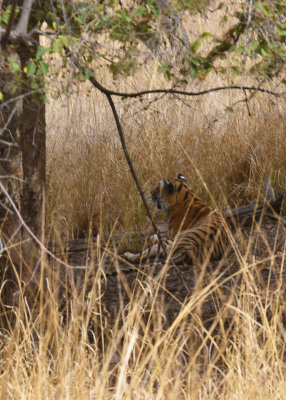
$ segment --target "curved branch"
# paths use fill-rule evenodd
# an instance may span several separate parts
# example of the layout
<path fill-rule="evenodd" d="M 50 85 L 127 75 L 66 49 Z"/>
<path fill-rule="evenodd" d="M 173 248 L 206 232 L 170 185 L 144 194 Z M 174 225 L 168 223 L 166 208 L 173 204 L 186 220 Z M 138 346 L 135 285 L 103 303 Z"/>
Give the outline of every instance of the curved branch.
<path fill-rule="evenodd" d="M 174 94 L 188 96 L 200 96 L 215 92 L 226 90 L 246 90 L 260 92 L 272 95 L 276 97 L 282 97 L 286 92 L 279 93 L 264 88 L 251 86 L 234 85 L 226 86 L 221 86 L 217 87 L 196 92 L 190 92 L 182 90 L 172 89 L 160 89 L 146 90 L 133 93 L 121 92 L 110 90 L 103 86 L 91 75 L 89 78 L 90 82 L 99 90 L 106 95 L 116 96 L 128 98 L 134 98 L 149 94 L 158 94 L 162 93 L 169 94 Z M 75 57 L 72 53 L 69 48 L 65 47 L 64 48 L 67 57 L 69 57 L 77 68 L 84 73 L 85 69 Z"/>
<path fill-rule="evenodd" d="M 170 94 L 175 94 L 189 96 L 199 96 L 207 94 L 214 92 L 226 90 L 243 90 L 256 91 L 266 93 L 278 97 L 285 95 L 285 93 L 274 92 L 270 90 L 262 88 L 250 86 L 233 85 L 231 86 L 222 86 L 204 90 L 197 92 L 190 92 L 181 90 L 173 89 L 159 89 L 149 90 L 133 93 L 124 93 L 109 91 L 108 92 L 113 95 L 123 97 L 138 97 L 147 94 L 165 93 Z"/>
<path fill-rule="evenodd" d="M 245 90 L 261 92 L 272 95 L 276 97 L 280 97 L 286 94 L 284 93 L 274 92 L 270 90 L 258 87 L 248 86 L 235 85 L 227 86 L 222 86 L 204 90 L 196 92 L 190 92 L 182 90 L 172 89 L 159 89 L 147 90 L 134 93 L 117 92 L 107 89 L 103 87 L 98 83 L 100 90 L 107 94 L 107 93 L 111 95 L 122 97 L 128 97 L 133 98 L 148 94 L 159 94 L 157 93 L 173 94 L 189 96 L 200 96 L 214 92 L 226 90 Z"/>

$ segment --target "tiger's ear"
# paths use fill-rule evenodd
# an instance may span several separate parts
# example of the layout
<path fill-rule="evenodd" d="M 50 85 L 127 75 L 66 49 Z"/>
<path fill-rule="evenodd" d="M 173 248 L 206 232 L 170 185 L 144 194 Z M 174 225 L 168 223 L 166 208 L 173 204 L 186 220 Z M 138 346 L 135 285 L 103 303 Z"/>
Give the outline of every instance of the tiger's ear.
<path fill-rule="evenodd" d="M 186 179 L 184 175 L 180 174 L 178 174 L 177 177 L 177 179 L 181 180 L 185 182 L 186 182 Z"/>
<path fill-rule="evenodd" d="M 166 192 L 167 190 L 169 194 L 173 193 L 174 189 L 174 188 L 173 184 L 167 181 L 165 181 L 165 186 Z"/>

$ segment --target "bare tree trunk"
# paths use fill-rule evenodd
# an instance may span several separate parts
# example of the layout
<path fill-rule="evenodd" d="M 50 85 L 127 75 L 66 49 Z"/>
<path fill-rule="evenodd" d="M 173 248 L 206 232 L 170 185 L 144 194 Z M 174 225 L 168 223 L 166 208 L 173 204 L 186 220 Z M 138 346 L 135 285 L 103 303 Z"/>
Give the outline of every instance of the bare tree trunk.
<path fill-rule="evenodd" d="M 11 57 L 15 62 L 20 63 L 18 54 L 2 47 L 0 57 L 0 90 L 3 94 L 4 98 L 4 103 L 0 104 L 0 180 L 14 203 L 19 209 L 21 198 L 21 157 L 20 130 L 22 114 L 22 102 L 19 97 L 20 93 L 20 89 L 17 85 L 17 73 L 9 70 L 7 63 L 7 56 Z M 20 253 L 21 251 L 18 245 L 21 241 L 20 227 L 21 225 L 6 196 L 0 190 L 0 228 L 1 250 L 6 246 L 10 247 L 9 254 L 6 252 L 0 256 L 0 285 L 1 289 L 0 302 L 0 326 L 9 326 L 9 321 L 13 314 L 4 306 L 12 304 L 11 293 L 18 289 L 17 283 L 18 279 L 22 279 L 22 265 Z M 17 270 L 13 269 L 13 265 L 17 266 Z M 13 237 L 13 244 L 9 242 Z"/>
<path fill-rule="evenodd" d="M 41 238 L 42 229 L 45 192 L 46 158 L 46 132 L 45 109 L 45 103 L 42 97 L 38 94 L 29 94 L 31 88 L 27 80 L 23 89 L 24 98 L 23 99 L 23 108 L 21 126 L 21 143 L 22 157 L 23 177 L 24 181 L 23 186 L 21 206 L 21 213 L 26 223 L 37 237 Z M 21 66 L 24 67 L 29 59 L 35 56 L 34 51 L 29 48 L 20 53 Z"/>
<path fill-rule="evenodd" d="M 1 180 L 15 203 L 19 204 L 20 198 L 19 196 L 21 185 L 19 178 L 21 165 L 20 131 L 19 129 L 21 120 L 22 106 L 21 108 L 22 103 L 18 96 L 21 92 L 17 88 L 16 73 L 9 70 L 5 59 L 8 54 L 13 59 L 19 63 L 19 57 L 16 53 L 8 52 L 1 48 L 0 61 L 1 68 L 0 71 L 0 90 L 3 94 L 5 102 L 0 108 L 0 172 Z M 0 214 L 3 214 L 0 209 Z"/>
<path fill-rule="evenodd" d="M 19 85 L 19 73 L 10 77 L 8 69 L 1 72 L 0 80 L 0 89 L 4 95 L 5 104 L 1 109 L 1 127 L 4 133 L 0 138 L 0 148 L 1 155 L 0 172 L 1 176 L 11 176 L 11 179 L 0 179 L 17 207 L 24 221 L 31 231 L 41 240 L 44 227 L 45 193 L 46 147 L 45 103 L 41 92 L 35 94 L 31 88 L 29 80 L 23 72 Z M 6 253 L 7 257 L 0 257 L 0 287 L 5 281 L 5 287 L 2 292 L 0 309 L 4 306 L 12 303 L 11 292 L 15 291 L 20 281 L 24 284 L 30 281 L 39 257 L 38 246 L 32 239 L 7 200 L 2 192 L 0 208 L 0 237 L 4 244 L 8 248 Z M 22 45 L 15 56 L 20 60 L 22 71 L 28 59 L 35 58 L 36 48 Z M 35 285 L 29 284 L 26 293 L 29 298 L 29 291 L 35 296 Z M 16 94 L 13 90 L 13 85 L 18 88 Z M 7 144 L 1 141 L 4 137 Z"/>

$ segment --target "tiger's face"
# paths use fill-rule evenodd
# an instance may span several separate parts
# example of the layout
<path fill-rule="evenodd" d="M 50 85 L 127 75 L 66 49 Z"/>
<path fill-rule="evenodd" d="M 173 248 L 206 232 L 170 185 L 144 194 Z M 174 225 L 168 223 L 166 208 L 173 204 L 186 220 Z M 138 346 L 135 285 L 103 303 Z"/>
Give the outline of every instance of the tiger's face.
<path fill-rule="evenodd" d="M 159 183 L 151 188 L 151 192 L 152 200 L 157 210 L 166 211 L 170 209 L 174 205 L 183 202 L 187 199 L 189 193 L 189 189 L 186 183 L 186 179 L 182 174 L 178 174 L 176 178 L 174 178 L 169 181 L 164 180 L 160 180 Z"/>

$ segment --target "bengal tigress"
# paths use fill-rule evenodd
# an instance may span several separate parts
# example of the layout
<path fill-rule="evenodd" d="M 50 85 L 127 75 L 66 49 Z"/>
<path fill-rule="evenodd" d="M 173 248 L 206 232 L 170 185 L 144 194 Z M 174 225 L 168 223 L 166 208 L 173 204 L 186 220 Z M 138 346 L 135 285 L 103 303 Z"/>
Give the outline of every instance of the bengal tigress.
<path fill-rule="evenodd" d="M 198 197 L 187 185 L 185 177 L 178 173 L 177 177 L 169 181 L 164 180 L 160 180 L 158 184 L 151 189 L 152 200 L 158 210 L 166 210 L 168 214 L 168 238 L 165 242 L 166 250 L 167 254 L 171 256 L 171 260 L 175 262 L 181 262 L 185 260 L 193 264 L 202 264 L 207 261 L 221 258 L 227 245 L 227 235 L 223 223 L 222 217 Z M 127 260 L 131 262 L 136 262 L 150 258 L 161 257 L 165 253 L 158 242 L 141 253 L 135 254 L 127 252 L 124 255 Z"/>

